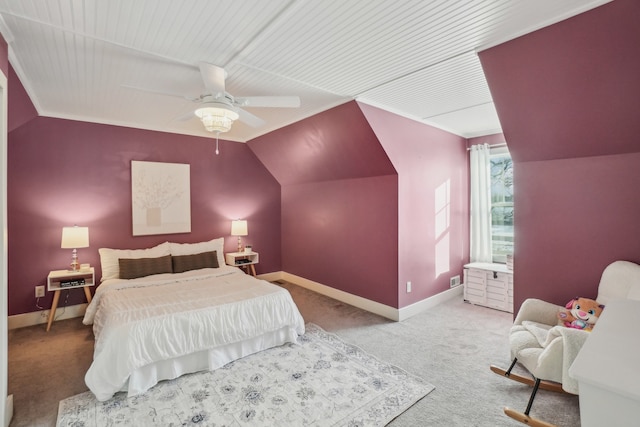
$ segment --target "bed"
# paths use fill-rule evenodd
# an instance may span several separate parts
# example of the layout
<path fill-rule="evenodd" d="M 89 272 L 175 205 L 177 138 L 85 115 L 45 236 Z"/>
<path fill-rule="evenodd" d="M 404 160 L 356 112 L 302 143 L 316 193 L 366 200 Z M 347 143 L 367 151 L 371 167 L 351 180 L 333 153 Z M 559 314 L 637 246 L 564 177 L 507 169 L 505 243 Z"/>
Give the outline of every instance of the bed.
<path fill-rule="evenodd" d="M 83 323 L 93 326 L 95 338 L 94 359 L 85 376 L 86 384 L 100 402 L 107 400 L 120 391 L 126 391 L 130 397 L 141 394 L 162 380 L 176 378 L 186 373 L 216 369 L 236 359 L 285 343 L 296 342 L 298 335 L 304 334 L 304 321 L 288 290 L 246 274 L 236 267 L 226 266 L 223 259 L 223 238 L 195 244 L 178 244 L 166 242 L 153 248 L 141 250 L 100 249 L 102 281 L 86 311 Z"/>

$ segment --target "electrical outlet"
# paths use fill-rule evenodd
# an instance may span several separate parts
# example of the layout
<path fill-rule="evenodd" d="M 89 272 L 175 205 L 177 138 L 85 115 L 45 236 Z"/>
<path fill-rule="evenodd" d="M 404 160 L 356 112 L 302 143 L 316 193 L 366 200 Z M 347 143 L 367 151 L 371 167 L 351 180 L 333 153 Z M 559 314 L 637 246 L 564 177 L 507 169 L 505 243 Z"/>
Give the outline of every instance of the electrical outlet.
<path fill-rule="evenodd" d="M 45 286 L 36 286 L 35 289 L 35 296 L 36 298 L 40 298 L 45 296 Z"/>
<path fill-rule="evenodd" d="M 460 285 L 460 275 L 457 275 L 450 278 L 450 288 L 452 288 Z"/>
<path fill-rule="evenodd" d="M 406 292 L 409 293 L 412 291 L 412 285 L 411 281 L 408 281 L 406 284 Z"/>

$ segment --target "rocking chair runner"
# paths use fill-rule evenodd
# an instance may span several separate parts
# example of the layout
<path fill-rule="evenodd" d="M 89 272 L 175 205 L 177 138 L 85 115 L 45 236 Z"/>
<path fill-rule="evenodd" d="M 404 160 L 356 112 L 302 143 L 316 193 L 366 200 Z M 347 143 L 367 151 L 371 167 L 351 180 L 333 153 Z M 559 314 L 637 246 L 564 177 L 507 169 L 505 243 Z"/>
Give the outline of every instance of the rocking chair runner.
<path fill-rule="evenodd" d="M 578 394 L 578 385 L 576 380 L 568 375 L 569 368 L 589 335 L 586 331 L 558 326 L 557 314 L 562 307 L 537 299 L 527 299 L 520 308 L 509 334 L 512 365 L 506 370 L 492 365 L 491 370 L 496 373 L 522 383 L 532 385 L 533 389 L 524 414 L 509 408 L 504 408 L 505 414 L 519 421 L 532 426 L 551 426 L 553 425 L 529 416 L 535 395 L 539 389 Z M 625 261 L 615 261 L 604 269 L 601 279 L 596 300 L 606 306 L 608 302 L 614 299 L 633 299 L 640 300 L 640 265 Z M 529 371 L 533 378 L 524 377 L 511 372 L 517 362 Z"/>

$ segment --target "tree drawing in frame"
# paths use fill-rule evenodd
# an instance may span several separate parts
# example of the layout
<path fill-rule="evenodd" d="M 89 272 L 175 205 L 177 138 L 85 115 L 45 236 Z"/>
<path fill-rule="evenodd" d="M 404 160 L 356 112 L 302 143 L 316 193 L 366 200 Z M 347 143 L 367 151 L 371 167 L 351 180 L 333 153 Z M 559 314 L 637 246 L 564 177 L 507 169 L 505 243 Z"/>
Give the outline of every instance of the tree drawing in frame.
<path fill-rule="evenodd" d="M 133 236 L 162 234 L 183 233 L 191 231 L 190 191 L 190 165 L 184 164 L 132 161 L 131 166 Z"/>

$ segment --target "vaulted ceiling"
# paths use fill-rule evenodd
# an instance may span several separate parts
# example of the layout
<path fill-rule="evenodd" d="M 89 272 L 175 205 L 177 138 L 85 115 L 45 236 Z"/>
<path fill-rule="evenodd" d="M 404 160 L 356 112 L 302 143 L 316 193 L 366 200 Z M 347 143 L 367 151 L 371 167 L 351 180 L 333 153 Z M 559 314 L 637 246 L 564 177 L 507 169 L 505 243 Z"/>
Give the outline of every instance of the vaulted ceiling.
<path fill-rule="evenodd" d="M 193 99 L 206 93 L 198 66 L 201 61 L 222 67 L 227 71 L 226 90 L 233 96 L 300 96 L 300 108 L 245 108 L 265 122 L 255 128 L 237 120 L 222 138 L 244 142 L 353 99 L 430 124 L 467 138 L 498 132 L 501 126 L 476 52 L 602 5 L 609 0 L 421 0 L 330 0 L 316 1 L 294 0 L 108 0 L 0 0 L 0 31 L 9 45 L 9 60 L 40 115 L 201 136 L 211 136 L 191 113 L 197 106 Z"/>

